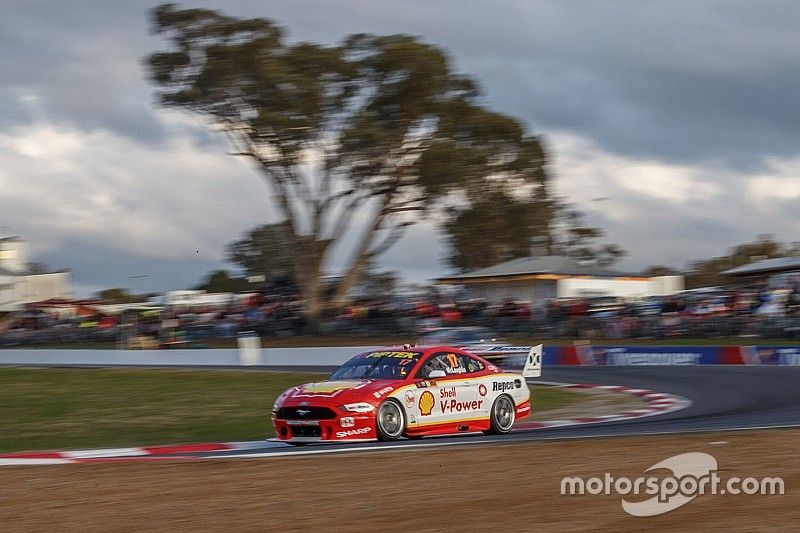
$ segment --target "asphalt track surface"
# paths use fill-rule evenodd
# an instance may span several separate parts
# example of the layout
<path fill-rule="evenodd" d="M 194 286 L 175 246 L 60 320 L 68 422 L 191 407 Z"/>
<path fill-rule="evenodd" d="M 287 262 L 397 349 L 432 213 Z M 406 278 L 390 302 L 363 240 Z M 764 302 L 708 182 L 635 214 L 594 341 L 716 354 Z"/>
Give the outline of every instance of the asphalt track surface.
<path fill-rule="evenodd" d="M 222 452 L 190 454 L 197 457 L 268 457 L 345 452 L 373 452 L 441 446 L 547 440 L 720 431 L 800 426 L 800 367 L 734 366 L 642 366 L 638 367 L 545 367 L 543 381 L 624 386 L 674 394 L 691 400 L 692 405 L 679 411 L 638 419 L 577 426 L 523 430 L 500 436 L 466 435 L 449 437 L 434 437 L 417 440 L 403 440 L 387 443 L 314 444 L 298 447 L 284 443 L 268 441 L 248 443 L 247 448 Z"/>

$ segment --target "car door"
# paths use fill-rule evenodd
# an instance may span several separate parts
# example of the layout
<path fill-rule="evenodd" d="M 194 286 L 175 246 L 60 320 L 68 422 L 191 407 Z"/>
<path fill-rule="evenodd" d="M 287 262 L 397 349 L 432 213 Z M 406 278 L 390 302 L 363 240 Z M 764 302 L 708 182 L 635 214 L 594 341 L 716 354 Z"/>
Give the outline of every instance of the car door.
<path fill-rule="evenodd" d="M 416 383 L 419 390 L 416 413 L 419 426 L 434 425 L 466 421 L 479 416 L 484 401 L 479 396 L 477 381 L 469 376 L 473 373 L 467 370 L 468 363 L 463 355 L 456 352 L 438 352 L 431 355 L 418 371 Z"/>

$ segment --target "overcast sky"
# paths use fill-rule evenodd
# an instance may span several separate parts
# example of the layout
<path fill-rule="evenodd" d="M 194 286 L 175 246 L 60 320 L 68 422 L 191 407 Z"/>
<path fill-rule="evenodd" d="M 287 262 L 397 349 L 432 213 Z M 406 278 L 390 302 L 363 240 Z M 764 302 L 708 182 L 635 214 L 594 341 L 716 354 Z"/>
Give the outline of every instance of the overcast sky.
<path fill-rule="evenodd" d="M 658 263 L 682 268 L 691 260 L 721 254 L 729 247 L 768 232 L 787 242 L 800 238 L 800 2 L 704 2 L 476 0 L 466 1 L 302 0 L 183 2 L 183 6 L 213 7 L 236 16 L 264 16 L 286 25 L 291 38 L 333 43 L 353 32 L 410 33 L 448 49 L 458 69 L 480 79 L 491 107 L 515 116 L 547 141 L 556 187 L 630 254 L 618 267 L 632 271 Z M 147 10 L 157 3 L 143 2 L 5 0 L 0 27 L 0 235 L 19 235 L 32 243 L 33 259 L 71 270 L 79 295 L 105 287 L 126 286 L 138 291 L 185 288 L 222 263 L 225 244 L 256 224 L 275 221 L 266 187 L 248 164 L 225 155 L 225 146 L 193 118 L 154 106 L 154 91 L 141 68 L 143 57 L 165 45 L 148 31 Z M 428 225 L 417 228 L 382 258 L 382 264 L 415 281 L 445 274 L 440 237 Z"/>

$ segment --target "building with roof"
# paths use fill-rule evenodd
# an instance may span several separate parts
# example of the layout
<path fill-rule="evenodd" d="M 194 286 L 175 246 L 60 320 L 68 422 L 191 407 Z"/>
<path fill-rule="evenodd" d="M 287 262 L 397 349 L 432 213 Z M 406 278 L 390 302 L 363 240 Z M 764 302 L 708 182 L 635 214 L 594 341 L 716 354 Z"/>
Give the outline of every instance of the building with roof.
<path fill-rule="evenodd" d="M 724 271 L 720 274 L 740 279 L 744 283 L 764 283 L 773 288 L 781 288 L 792 287 L 800 282 L 800 256 L 795 256 L 759 260 Z"/>
<path fill-rule="evenodd" d="M 53 299 L 71 298 L 72 294 L 70 272 L 66 271 L 39 273 L 32 273 L 28 271 L 29 244 L 18 237 L 8 237 L 0 239 L 0 312 L 7 312 L 20 310 L 30 303 Z"/>
<path fill-rule="evenodd" d="M 539 302 L 556 298 L 599 297 L 640 298 L 650 296 L 661 296 L 678 292 L 684 289 L 683 276 L 667 276 L 649 277 L 610 270 L 592 263 L 581 262 L 568 257 L 556 256 L 531 256 L 507 261 L 499 264 L 465 273 L 436 279 L 439 284 L 464 285 L 471 298 L 479 298 L 494 302 L 510 299 L 533 302 Z"/>
<path fill-rule="evenodd" d="M 724 275 L 738 277 L 761 277 L 779 274 L 795 273 L 800 274 L 800 257 L 782 257 L 777 258 L 761 260 L 727 270 L 721 273 Z"/>

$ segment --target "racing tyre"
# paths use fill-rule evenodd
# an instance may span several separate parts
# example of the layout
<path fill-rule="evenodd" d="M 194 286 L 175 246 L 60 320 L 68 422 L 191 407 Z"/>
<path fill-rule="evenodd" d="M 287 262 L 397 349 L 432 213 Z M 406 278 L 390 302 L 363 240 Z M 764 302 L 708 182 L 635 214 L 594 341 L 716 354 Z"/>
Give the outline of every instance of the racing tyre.
<path fill-rule="evenodd" d="M 396 440 L 402 435 L 405 429 L 405 415 L 402 407 L 396 402 L 391 400 L 387 400 L 380 405 L 376 414 L 376 427 L 379 440 L 386 441 Z"/>
<path fill-rule="evenodd" d="M 515 421 L 515 405 L 512 399 L 506 395 L 501 395 L 495 401 L 492 407 L 490 415 L 490 420 L 491 428 L 485 433 L 490 434 L 504 434 L 509 433 Z"/>

